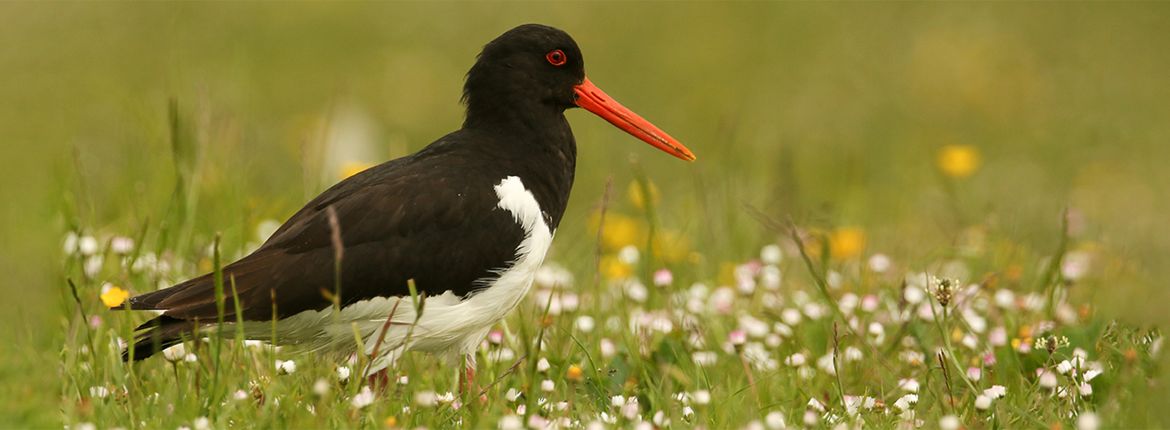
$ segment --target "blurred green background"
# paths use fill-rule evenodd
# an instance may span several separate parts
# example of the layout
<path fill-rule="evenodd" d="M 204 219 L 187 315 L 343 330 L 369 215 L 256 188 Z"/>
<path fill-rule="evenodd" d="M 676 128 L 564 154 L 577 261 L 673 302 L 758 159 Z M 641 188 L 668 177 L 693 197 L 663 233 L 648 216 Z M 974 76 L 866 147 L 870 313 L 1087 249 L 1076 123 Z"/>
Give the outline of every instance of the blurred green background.
<path fill-rule="evenodd" d="M 582 111 L 569 112 L 580 148 L 577 184 L 552 259 L 588 266 L 594 244 L 585 222 L 612 176 L 616 211 L 628 205 L 623 192 L 639 168 L 661 189 L 661 223 L 679 231 L 714 274 L 720 262 L 747 258 L 772 237 L 744 212 L 745 205 L 808 225 L 862 227 L 870 249 L 914 261 L 948 247 L 973 226 L 999 231 L 1028 252 L 1051 253 L 1059 236 L 1061 210 L 1071 209 L 1078 239 L 1108 251 L 1116 282 L 1098 297 L 1101 311 L 1140 323 L 1159 320 L 1167 299 L 1168 235 L 1170 135 L 1170 3 L 1093 3 L 1066 4 L 556 3 L 128 4 L 0 3 L 0 214 L 0 290 L 10 305 L 1 314 L 8 354 L 0 362 L 7 397 L 28 400 L 5 408 L 30 413 L 37 398 L 51 405 L 55 388 L 28 382 L 49 374 L 65 304 L 61 246 L 66 229 L 79 226 L 92 233 L 133 235 L 152 220 L 165 219 L 176 183 L 168 119 L 168 104 L 174 100 L 198 153 L 193 246 L 206 246 L 213 231 L 223 232 L 226 245 L 242 248 L 263 218 L 283 219 L 354 163 L 375 162 L 411 153 L 462 123 L 461 80 L 483 44 L 514 25 L 533 21 L 560 27 L 574 36 L 584 51 L 589 75 L 599 86 L 691 147 L 700 160 L 690 165 L 661 154 Z M 948 145 L 966 145 L 980 154 L 980 168 L 968 178 L 945 178 L 934 166 L 939 150 Z"/>

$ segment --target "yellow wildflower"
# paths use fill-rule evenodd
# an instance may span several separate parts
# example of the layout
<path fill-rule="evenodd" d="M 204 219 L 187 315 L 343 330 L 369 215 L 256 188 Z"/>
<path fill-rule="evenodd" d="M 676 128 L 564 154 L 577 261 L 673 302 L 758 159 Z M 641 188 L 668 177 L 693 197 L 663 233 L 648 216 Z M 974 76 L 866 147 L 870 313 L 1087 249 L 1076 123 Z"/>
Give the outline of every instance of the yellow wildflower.
<path fill-rule="evenodd" d="M 583 377 L 583 371 L 579 366 L 575 365 L 571 365 L 566 372 L 566 376 L 568 380 L 573 381 L 581 381 Z"/>
<path fill-rule="evenodd" d="M 1005 271 L 1005 276 L 1009 281 L 1016 282 L 1022 278 L 1023 274 L 1023 267 L 1018 264 L 1010 264 Z"/>
<path fill-rule="evenodd" d="M 1033 336 L 1033 328 L 1029 325 L 1023 325 L 1019 327 L 1018 332 L 1019 336 L 1026 338 Z"/>
<path fill-rule="evenodd" d="M 601 228 L 601 243 L 603 250 L 611 252 L 617 251 L 627 246 L 634 246 L 645 252 L 649 231 L 645 222 L 619 213 L 607 212 L 604 218 L 604 226 L 600 225 L 601 217 L 599 212 L 595 212 L 590 216 L 589 224 L 592 232 L 596 233 L 598 228 Z M 669 263 L 683 262 L 690 258 L 692 253 L 689 239 L 683 234 L 677 231 L 666 229 L 658 229 L 651 247 L 651 252 L 653 256 Z"/>
<path fill-rule="evenodd" d="M 829 239 L 831 257 L 841 260 L 858 257 L 864 249 L 866 244 L 866 237 L 863 229 L 856 227 L 842 227 L 833 231 Z"/>
<path fill-rule="evenodd" d="M 100 297 L 101 301 L 108 307 L 116 307 L 122 304 L 130 295 L 128 291 L 116 286 L 109 285 L 101 292 Z"/>
<path fill-rule="evenodd" d="M 604 218 L 604 226 L 600 226 L 601 217 L 598 211 L 591 216 L 590 223 L 592 231 L 596 232 L 598 228 L 602 228 L 601 240 L 603 248 L 610 251 L 618 250 L 628 245 L 645 245 L 646 229 L 642 228 L 642 223 L 632 218 L 618 213 L 608 212 Z"/>
<path fill-rule="evenodd" d="M 621 279 L 629 277 L 633 274 L 632 268 L 627 264 L 623 262 L 615 256 L 609 255 L 602 257 L 600 263 L 600 270 L 603 276 L 608 279 Z"/>
<path fill-rule="evenodd" d="M 628 200 L 636 207 L 639 209 L 646 210 L 646 200 L 644 195 L 643 197 L 643 185 L 637 181 L 631 181 L 627 189 Z M 650 202 L 653 206 L 657 206 L 660 199 L 659 191 L 656 185 L 652 182 L 647 181 L 646 188 L 649 192 Z"/>
<path fill-rule="evenodd" d="M 804 251 L 809 256 L 814 259 L 818 259 L 823 255 L 829 234 L 818 228 L 810 228 L 805 231 L 802 239 Z"/>
<path fill-rule="evenodd" d="M 969 176 L 975 172 L 980 165 L 981 159 L 979 152 L 974 146 L 953 144 L 944 146 L 937 156 L 937 167 L 946 175 L 953 178 L 964 178 Z"/>
<path fill-rule="evenodd" d="M 361 161 L 350 161 L 342 164 L 339 169 L 339 179 L 345 179 L 363 171 L 373 166 L 372 163 Z"/>
<path fill-rule="evenodd" d="M 389 416 L 384 419 L 384 424 L 386 428 L 396 428 L 398 424 L 398 420 L 397 420 L 396 416 Z"/>
<path fill-rule="evenodd" d="M 660 230 L 656 235 L 653 244 L 653 255 L 662 260 L 669 263 L 677 263 L 686 261 L 691 253 L 690 247 L 690 243 L 686 236 L 678 232 L 671 230 Z"/>
<path fill-rule="evenodd" d="M 720 263 L 718 274 L 716 278 L 719 283 L 723 285 L 736 285 L 735 273 L 736 265 L 735 263 L 725 261 Z"/>

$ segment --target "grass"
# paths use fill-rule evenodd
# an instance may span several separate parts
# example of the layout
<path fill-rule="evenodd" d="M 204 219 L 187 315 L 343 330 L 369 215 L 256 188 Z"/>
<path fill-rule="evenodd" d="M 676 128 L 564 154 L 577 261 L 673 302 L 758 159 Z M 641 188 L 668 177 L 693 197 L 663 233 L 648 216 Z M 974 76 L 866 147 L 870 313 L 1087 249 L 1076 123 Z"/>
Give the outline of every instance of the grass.
<path fill-rule="evenodd" d="M 606 241 L 631 241 L 616 251 L 620 260 L 605 273 L 576 273 L 552 262 L 545 268 L 535 294 L 485 342 L 479 352 L 481 392 L 458 398 L 458 368 L 412 353 L 393 368 L 390 387 L 372 390 L 360 376 L 364 358 L 301 352 L 246 342 L 224 330 L 207 340 L 188 341 L 181 351 L 128 367 L 117 356 L 141 316 L 103 312 L 93 293 L 77 299 L 67 314 L 67 342 L 62 352 L 64 413 L 68 423 L 152 428 L 247 425 L 261 427 L 492 427 L 523 423 L 637 425 L 725 428 L 765 422 L 807 426 L 861 425 L 890 428 L 917 422 L 932 427 L 952 419 L 970 428 L 1087 427 L 1090 418 L 1125 427 L 1154 425 L 1156 417 L 1129 409 L 1159 376 L 1160 332 L 1107 321 L 1072 292 L 1102 282 L 1077 265 L 1086 255 L 1039 255 L 1018 261 L 1029 270 L 996 265 L 1003 245 L 959 250 L 939 260 L 908 264 L 884 254 L 845 253 L 853 245 L 832 239 L 842 231 L 821 233 L 792 225 L 789 236 L 733 268 L 730 279 L 706 279 L 682 262 L 670 271 L 653 262 L 670 254 L 636 246 L 639 237 L 617 237 L 601 223 L 598 247 L 607 259 Z M 67 272 L 82 281 L 79 291 L 98 290 L 97 279 L 120 278 L 125 285 L 154 285 L 153 277 L 174 277 L 191 270 L 177 253 L 155 250 L 113 252 L 81 249 L 68 261 Z M 113 263 L 96 273 L 83 270 L 91 254 Z M 171 255 L 146 268 L 135 263 L 151 255 Z M 786 228 L 761 214 L 762 228 Z M 1009 239 L 990 233 L 981 240 L 1001 244 Z M 638 276 L 647 263 L 654 269 L 649 277 Z M 218 268 L 218 246 L 213 246 L 213 266 Z M 600 284 L 573 281 L 602 277 Z"/>
<path fill-rule="evenodd" d="M 0 292 L 18 304 L 4 313 L 2 341 L 16 345 L 0 359 L 0 418 L 17 427 L 177 428 L 210 427 L 334 427 L 495 426 L 536 419 L 633 426 L 640 420 L 677 427 L 729 428 L 781 420 L 789 426 L 831 427 L 837 423 L 885 428 L 913 422 L 934 429 L 952 416 L 965 428 L 1075 427 L 1091 411 L 1105 428 L 1170 426 L 1160 343 L 1167 292 L 1167 154 L 1170 54 L 1158 46 L 1170 9 L 1157 3 L 1039 5 L 1017 4 L 570 4 L 114 5 L 0 4 L 0 40 L 15 41 L 0 49 L 0 128 L 4 131 L 0 223 Z M 581 147 L 577 183 L 551 255 L 548 279 L 493 334 L 478 363 L 486 401 L 445 399 L 456 387 L 455 368 L 409 353 L 394 371 L 407 379 L 366 399 L 358 361 L 242 343 L 229 325 L 220 336 L 185 344 L 185 352 L 127 367 L 118 360 L 118 343 L 147 315 L 108 312 L 102 302 L 103 285 L 140 293 L 207 272 L 253 248 L 281 220 L 348 170 L 415 151 L 460 123 L 459 84 L 480 45 L 515 23 L 547 22 L 569 30 L 583 47 L 592 81 L 693 148 L 701 161 L 688 165 L 655 152 L 580 111 L 568 113 Z M 928 276 L 958 280 L 944 306 Z M 997 384 L 1007 393 L 982 410 L 980 396 Z M 295 362 L 293 373 L 277 371 L 276 360 Z M 339 382 L 337 366 L 348 366 L 351 376 Z M 228 282 L 222 305 L 233 306 Z M 71 233 L 79 247 L 61 247 Z"/>

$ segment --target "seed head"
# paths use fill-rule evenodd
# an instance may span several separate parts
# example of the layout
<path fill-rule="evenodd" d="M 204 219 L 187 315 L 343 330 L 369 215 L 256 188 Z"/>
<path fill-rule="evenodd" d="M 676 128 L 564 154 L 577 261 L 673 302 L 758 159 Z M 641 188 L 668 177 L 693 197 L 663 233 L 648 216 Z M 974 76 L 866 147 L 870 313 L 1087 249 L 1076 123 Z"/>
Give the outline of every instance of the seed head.
<path fill-rule="evenodd" d="M 933 293 L 937 301 L 944 307 L 948 306 L 952 299 L 955 291 L 958 285 L 958 280 L 947 278 L 932 278 L 931 281 Z"/>

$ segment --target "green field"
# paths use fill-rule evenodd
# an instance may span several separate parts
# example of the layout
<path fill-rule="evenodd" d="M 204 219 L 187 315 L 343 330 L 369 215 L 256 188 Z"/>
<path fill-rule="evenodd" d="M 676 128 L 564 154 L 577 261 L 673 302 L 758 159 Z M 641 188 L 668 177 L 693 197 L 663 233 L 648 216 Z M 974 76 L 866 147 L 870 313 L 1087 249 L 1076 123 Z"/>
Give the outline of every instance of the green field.
<path fill-rule="evenodd" d="M 1162 339 L 1170 275 L 1170 64 L 1168 3 L 607 3 L 180 3 L 148 4 L 0 3 L 0 252 L 4 355 L 0 359 L 0 427 L 113 428 L 503 427 L 537 425 L 685 428 L 795 427 L 1082 428 L 1170 427 Z M 224 336 L 185 345 L 193 361 L 155 358 L 130 367 L 120 362 L 118 345 L 148 314 L 108 312 L 102 302 L 121 290 L 143 293 L 213 270 L 216 237 L 225 261 L 239 257 L 309 199 L 353 170 L 416 151 L 462 123 L 461 82 L 483 43 L 526 21 L 564 28 L 580 43 L 591 80 L 693 149 L 699 161 L 688 164 L 662 154 L 579 109 L 567 113 L 580 146 L 575 190 L 548 260 L 551 285 L 539 286 L 481 350 L 479 370 L 485 400 L 458 397 L 454 367 L 415 353 L 400 361 L 390 388 L 365 392 L 359 360 L 240 343 L 229 326 Z M 295 372 L 279 372 L 276 360 L 295 362 Z M 338 365 L 353 373 L 339 382 Z"/>

